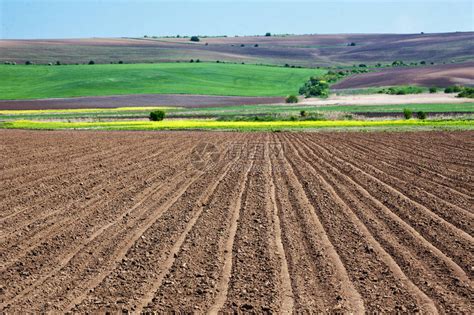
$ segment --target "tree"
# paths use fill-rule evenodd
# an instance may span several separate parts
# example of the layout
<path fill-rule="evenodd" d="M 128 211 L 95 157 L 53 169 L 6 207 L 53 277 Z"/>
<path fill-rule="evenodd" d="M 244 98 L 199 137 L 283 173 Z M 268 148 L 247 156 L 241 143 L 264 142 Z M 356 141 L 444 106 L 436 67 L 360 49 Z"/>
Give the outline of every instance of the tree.
<path fill-rule="evenodd" d="M 194 63 L 194 60 L 192 59 L 191 58 L 190 63 Z"/>
<path fill-rule="evenodd" d="M 429 90 L 429 92 L 433 94 L 433 93 L 437 93 L 438 89 L 435 87 L 430 87 Z"/>
<path fill-rule="evenodd" d="M 90 60 L 88 64 L 90 65 L 94 65 L 95 63 L 95 61 L 91 60 Z"/>
<path fill-rule="evenodd" d="M 421 120 L 422 120 L 426 119 L 427 115 L 426 112 L 422 111 L 418 111 L 417 114 L 417 118 Z"/>
<path fill-rule="evenodd" d="M 288 103 L 298 103 L 298 97 L 295 95 L 290 95 L 286 97 L 285 102 Z"/>
<path fill-rule="evenodd" d="M 200 40 L 198 36 L 191 36 L 190 41 L 197 42 L 201 41 Z"/>
<path fill-rule="evenodd" d="M 157 110 L 152 112 L 151 111 L 149 118 L 152 121 L 161 121 L 163 120 L 165 116 L 165 112 L 161 110 Z"/>
<path fill-rule="evenodd" d="M 356 43 L 354 42 L 352 42 L 347 45 L 349 46 L 356 46 Z"/>
<path fill-rule="evenodd" d="M 25 65 L 33 65 L 33 62 L 29 61 L 27 61 L 26 60 Z"/>
<path fill-rule="evenodd" d="M 259 45 L 257 44 L 255 44 L 254 47 L 259 47 Z"/>
<path fill-rule="evenodd" d="M 118 63 L 119 64 L 123 64 L 124 63 L 121 59 Z"/>
<path fill-rule="evenodd" d="M 411 119 L 413 115 L 413 114 L 412 110 L 406 108 L 402 110 L 404 111 L 403 112 L 405 119 Z"/>
<path fill-rule="evenodd" d="M 56 64 L 57 65 L 61 65 L 61 62 L 60 61 L 56 61 L 55 65 Z"/>
<path fill-rule="evenodd" d="M 264 35 L 267 37 L 268 37 L 272 36 L 270 32 L 268 32 Z"/>

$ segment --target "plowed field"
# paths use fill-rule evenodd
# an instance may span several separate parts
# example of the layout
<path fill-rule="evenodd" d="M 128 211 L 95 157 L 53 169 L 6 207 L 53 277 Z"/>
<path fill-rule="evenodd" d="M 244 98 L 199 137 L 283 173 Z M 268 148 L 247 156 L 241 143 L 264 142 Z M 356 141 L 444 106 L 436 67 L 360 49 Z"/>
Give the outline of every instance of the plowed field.
<path fill-rule="evenodd" d="M 471 313 L 473 304 L 474 234 L 474 132 L 370 133 L 225 133 L 173 132 L 46 132 L 4 130 L 0 134 L 0 312 L 13 313 L 35 312 L 160 311 L 204 312 L 208 311 L 293 312 L 376 312 Z"/>

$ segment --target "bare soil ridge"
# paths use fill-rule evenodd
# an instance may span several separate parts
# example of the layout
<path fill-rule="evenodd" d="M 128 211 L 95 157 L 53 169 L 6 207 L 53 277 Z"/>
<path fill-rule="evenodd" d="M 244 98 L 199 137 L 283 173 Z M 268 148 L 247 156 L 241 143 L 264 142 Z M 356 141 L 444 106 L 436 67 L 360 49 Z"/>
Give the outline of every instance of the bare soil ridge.
<path fill-rule="evenodd" d="M 298 312 L 321 313 L 408 312 L 469 314 L 472 306 L 474 250 L 473 246 L 474 166 L 471 157 L 474 151 L 473 132 L 388 133 L 252 133 L 148 132 L 47 132 L 2 130 L 0 141 L 0 311 L 6 313 L 37 312 L 208 312 Z M 218 159 L 203 157 L 207 164 L 199 168 L 192 159 L 194 146 L 203 146 L 217 149 Z"/>

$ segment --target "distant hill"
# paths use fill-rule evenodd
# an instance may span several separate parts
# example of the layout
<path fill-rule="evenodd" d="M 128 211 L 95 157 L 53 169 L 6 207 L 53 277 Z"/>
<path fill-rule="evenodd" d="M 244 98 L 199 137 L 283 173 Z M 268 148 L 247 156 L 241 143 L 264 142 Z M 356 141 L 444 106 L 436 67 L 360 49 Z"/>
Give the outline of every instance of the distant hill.
<path fill-rule="evenodd" d="M 191 42 L 189 38 L 111 38 L 44 40 L 0 40 L 0 62 L 11 61 L 22 63 L 29 61 L 45 64 L 58 61 L 62 63 L 86 63 L 93 59 L 96 63 L 106 63 L 122 61 L 128 63 L 183 61 L 198 59 L 202 61 L 220 61 L 273 64 L 279 65 L 314 66 L 350 65 L 363 63 L 368 65 L 377 63 L 388 64 L 400 59 L 406 63 L 423 61 L 436 64 L 443 63 L 474 61 L 474 32 L 457 32 L 455 33 L 418 34 L 355 34 L 267 36 L 223 37 L 201 38 L 199 42 Z"/>
<path fill-rule="evenodd" d="M 392 86 L 399 85 L 416 85 L 430 87 L 445 87 L 455 85 L 474 86 L 474 62 L 468 62 L 457 64 L 447 64 L 419 67 L 414 67 L 388 68 L 378 71 L 355 75 L 341 81 L 331 87 L 335 89 L 346 89 L 372 87 Z"/>

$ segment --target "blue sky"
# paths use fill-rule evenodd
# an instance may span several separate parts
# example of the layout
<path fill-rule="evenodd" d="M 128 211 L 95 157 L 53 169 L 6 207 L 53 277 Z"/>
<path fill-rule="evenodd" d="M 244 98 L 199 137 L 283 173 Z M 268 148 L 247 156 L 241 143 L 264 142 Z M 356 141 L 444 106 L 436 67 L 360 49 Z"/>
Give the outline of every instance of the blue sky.
<path fill-rule="evenodd" d="M 332 1 L 278 1 L 251 1 L 245 0 L 195 1 L 106 0 L 0 0 L 0 38 L 69 38 L 92 37 L 121 37 L 151 35 L 241 35 L 262 34 L 266 32 L 303 34 L 312 33 L 401 33 L 469 31 L 474 30 L 474 0 L 428 1 L 423 0 L 405 1 L 346 0 Z"/>

